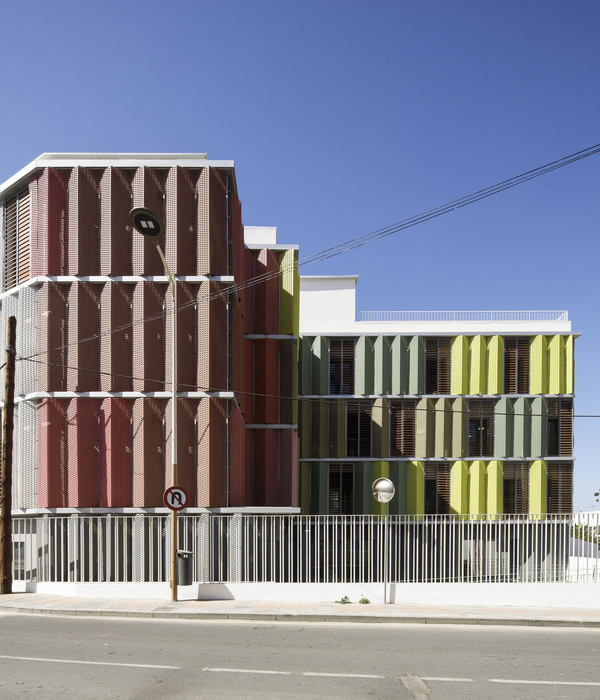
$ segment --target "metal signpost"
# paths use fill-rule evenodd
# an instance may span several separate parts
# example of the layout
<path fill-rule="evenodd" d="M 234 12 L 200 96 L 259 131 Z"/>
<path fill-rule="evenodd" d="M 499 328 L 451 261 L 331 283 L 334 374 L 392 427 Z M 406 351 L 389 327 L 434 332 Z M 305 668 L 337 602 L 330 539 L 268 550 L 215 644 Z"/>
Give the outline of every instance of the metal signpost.
<path fill-rule="evenodd" d="M 393 482 L 387 478 L 382 477 L 375 480 L 372 485 L 372 489 L 373 497 L 379 502 L 385 504 L 384 537 L 384 604 L 387 604 L 387 583 L 389 560 L 389 546 L 388 523 L 388 517 L 389 503 L 393 498 L 395 494 L 395 488 Z"/>

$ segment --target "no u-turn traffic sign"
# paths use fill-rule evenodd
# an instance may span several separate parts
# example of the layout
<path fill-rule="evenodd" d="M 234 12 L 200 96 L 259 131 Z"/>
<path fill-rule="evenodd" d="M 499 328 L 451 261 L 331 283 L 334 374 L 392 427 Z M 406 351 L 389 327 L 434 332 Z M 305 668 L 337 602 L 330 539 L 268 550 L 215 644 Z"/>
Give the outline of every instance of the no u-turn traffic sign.
<path fill-rule="evenodd" d="M 185 508 L 187 504 L 188 497 L 186 492 L 182 487 L 172 486 L 165 491 L 163 495 L 163 501 L 166 507 L 175 511 L 179 511 Z"/>

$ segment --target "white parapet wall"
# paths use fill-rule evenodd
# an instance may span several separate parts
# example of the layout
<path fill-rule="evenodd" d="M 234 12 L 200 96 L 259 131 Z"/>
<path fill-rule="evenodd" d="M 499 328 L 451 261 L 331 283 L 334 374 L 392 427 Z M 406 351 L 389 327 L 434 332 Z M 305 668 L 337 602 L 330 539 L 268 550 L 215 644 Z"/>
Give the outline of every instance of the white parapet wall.
<path fill-rule="evenodd" d="M 600 598 L 600 584 L 564 583 L 514 583 L 500 584 L 478 583 L 420 583 L 392 584 L 387 585 L 387 602 L 403 605 L 416 605 L 528 607 L 543 607 L 597 609 Z M 346 596 L 354 603 L 365 597 L 373 604 L 383 603 L 383 583 L 353 584 L 230 583 L 226 584 L 197 584 L 179 587 L 178 600 L 248 600 L 312 602 L 333 602 Z M 28 583 L 14 582 L 13 592 L 27 591 L 48 594 L 80 597 L 132 598 L 149 599 L 170 598 L 170 589 L 167 583 L 156 584 L 126 583 Z"/>

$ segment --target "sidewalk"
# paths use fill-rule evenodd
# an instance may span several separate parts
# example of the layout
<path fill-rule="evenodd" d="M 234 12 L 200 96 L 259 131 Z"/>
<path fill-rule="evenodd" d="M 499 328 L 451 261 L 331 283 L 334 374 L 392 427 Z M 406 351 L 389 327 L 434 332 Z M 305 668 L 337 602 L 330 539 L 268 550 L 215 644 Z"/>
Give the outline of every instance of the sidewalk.
<path fill-rule="evenodd" d="M 383 604 L 338 604 L 331 602 L 279 602 L 236 600 L 213 600 L 209 601 L 185 600 L 176 602 L 162 599 L 88 598 L 29 593 L 13 593 L 0 596 L 0 613 L 16 613 L 175 619 L 236 620 L 304 622 L 406 623 L 421 624 L 469 624 L 600 628 L 600 608 L 595 610 L 580 608 L 461 606 Z"/>

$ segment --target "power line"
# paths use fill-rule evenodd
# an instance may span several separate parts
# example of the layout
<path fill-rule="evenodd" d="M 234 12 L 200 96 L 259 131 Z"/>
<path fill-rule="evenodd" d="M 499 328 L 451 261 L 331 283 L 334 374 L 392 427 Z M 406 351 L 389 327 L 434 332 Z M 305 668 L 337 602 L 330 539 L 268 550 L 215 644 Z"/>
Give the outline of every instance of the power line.
<path fill-rule="evenodd" d="M 379 240 L 484 199 L 600 152 L 600 143 L 525 172 L 409 218 L 323 250 L 291 264 L 285 265 L 271 272 L 264 273 L 236 286 L 236 290 L 244 290 L 275 279 L 289 272 L 294 272 L 299 268 L 315 264 Z M 116 329 L 99 334 L 40 353 L 35 353 L 32 357 L 97 339 L 113 332 L 119 332 L 140 323 L 149 322 L 173 313 L 172 311 L 164 311 L 152 316 L 126 324 Z M 232 290 L 228 285 L 226 290 L 220 291 L 199 299 L 194 299 L 181 305 L 174 313 L 178 313 L 199 303 L 209 302 L 231 294 Z"/>
<path fill-rule="evenodd" d="M 257 392 L 248 392 L 235 390 L 234 394 L 247 397 L 283 401 L 297 401 L 298 403 L 319 404 L 334 406 L 341 401 L 346 405 L 356 406 L 361 403 L 370 402 L 372 410 L 383 410 L 383 406 L 377 406 L 374 402 L 378 399 L 384 399 L 390 402 L 397 401 L 412 401 L 416 403 L 423 399 L 436 401 L 441 399 L 450 401 L 457 398 L 465 398 L 465 395 L 391 395 L 370 395 L 366 397 L 359 395 L 299 396 L 293 397 L 277 394 L 265 394 Z M 59 367 L 67 370 L 126 379 L 134 381 L 145 381 L 158 384 L 166 387 L 168 381 L 142 378 L 131 375 L 125 375 L 98 370 L 71 366 L 29 358 L 19 357 L 16 361 L 27 361 L 45 365 Z M 420 407 L 416 405 L 412 408 L 417 412 L 428 412 L 436 414 L 463 415 L 471 415 L 470 409 L 462 409 L 431 407 Z M 178 380 L 178 386 L 185 387 L 184 391 L 196 391 L 210 393 L 218 393 L 226 390 L 189 384 Z M 505 412 L 493 410 L 493 416 L 542 417 L 548 417 L 549 413 L 519 412 Z M 600 418 L 600 415 L 587 414 L 583 415 L 573 414 L 571 418 Z M 503 395 L 504 398 L 516 399 L 522 396 L 531 398 L 537 395 Z M 496 395 L 487 395 L 491 398 L 482 399 L 478 398 L 465 400 L 489 400 L 494 401 Z M 554 400 L 554 395 L 548 395 L 549 400 Z"/>

